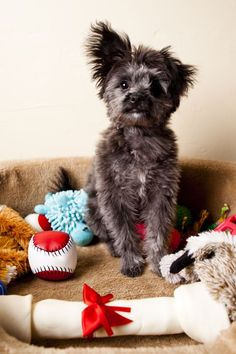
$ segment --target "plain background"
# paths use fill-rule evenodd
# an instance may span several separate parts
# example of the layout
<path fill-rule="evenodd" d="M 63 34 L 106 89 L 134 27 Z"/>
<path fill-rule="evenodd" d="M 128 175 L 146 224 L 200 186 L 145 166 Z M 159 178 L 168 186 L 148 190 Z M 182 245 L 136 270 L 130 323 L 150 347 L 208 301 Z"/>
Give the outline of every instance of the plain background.
<path fill-rule="evenodd" d="M 173 51 L 184 63 L 195 64 L 199 71 L 195 88 L 189 92 L 188 98 L 184 98 L 178 111 L 173 115 L 171 124 L 178 137 L 180 157 L 195 157 L 207 159 L 236 160 L 236 153 L 236 0 L 230 0 L 110 0 L 28 0 L 0 1 L 0 160 L 87 155 L 93 155 L 100 133 L 108 124 L 105 107 L 98 99 L 95 85 L 91 81 L 84 51 L 84 44 L 91 24 L 98 20 L 109 20 L 115 29 L 127 32 L 134 44 L 144 43 L 157 49 L 170 45 Z"/>

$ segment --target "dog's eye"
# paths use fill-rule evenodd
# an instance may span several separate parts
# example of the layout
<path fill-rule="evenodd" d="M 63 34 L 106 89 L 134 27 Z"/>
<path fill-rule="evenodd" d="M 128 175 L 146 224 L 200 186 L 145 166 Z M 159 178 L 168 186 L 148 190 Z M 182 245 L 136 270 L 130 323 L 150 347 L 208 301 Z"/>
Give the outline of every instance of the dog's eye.
<path fill-rule="evenodd" d="M 155 97 L 161 96 L 160 95 L 164 92 L 162 87 L 158 79 L 153 79 L 155 80 L 152 80 L 150 88 L 151 94 Z"/>
<path fill-rule="evenodd" d="M 127 81 L 126 80 L 122 80 L 120 84 L 120 87 L 125 90 L 128 89 L 129 85 Z"/>

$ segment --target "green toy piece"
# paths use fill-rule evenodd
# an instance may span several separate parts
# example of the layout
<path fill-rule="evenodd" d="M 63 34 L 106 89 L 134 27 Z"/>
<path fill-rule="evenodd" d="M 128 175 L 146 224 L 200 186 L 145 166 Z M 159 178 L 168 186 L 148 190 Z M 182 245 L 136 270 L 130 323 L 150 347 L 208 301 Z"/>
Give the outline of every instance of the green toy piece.
<path fill-rule="evenodd" d="M 227 203 L 224 203 L 223 207 L 221 209 L 220 216 L 217 221 L 210 225 L 209 225 L 207 229 L 209 230 L 213 230 L 227 218 L 230 212 L 230 208 Z"/>
<path fill-rule="evenodd" d="M 182 232 L 192 224 L 193 218 L 190 210 L 186 207 L 181 205 L 177 205 L 176 220 L 175 228 L 179 231 L 181 231 Z"/>

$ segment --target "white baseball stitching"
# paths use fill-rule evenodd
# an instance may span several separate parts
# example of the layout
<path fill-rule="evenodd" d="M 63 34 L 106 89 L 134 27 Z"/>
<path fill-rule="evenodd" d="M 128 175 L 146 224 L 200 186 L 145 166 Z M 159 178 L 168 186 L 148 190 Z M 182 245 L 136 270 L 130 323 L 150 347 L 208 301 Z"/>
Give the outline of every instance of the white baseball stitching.
<path fill-rule="evenodd" d="M 35 273 L 51 271 L 66 272 L 72 273 L 74 271 L 70 268 L 63 267 L 51 266 L 41 266 L 43 267 L 35 268 L 34 271 Z"/>
<path fill-rule="evenodd" d="M 50 251 L 44 250 L 38 247 L 35 243 L 34 236 L 33 238 L 32 245 L 35 251 L 36 250 L 37 252 L 41 252 L 39 251 L 46 253 L 50 256 L 54 256 L 55 257 L 63 254 L 60 252 L 66 253 L 65 251 L 65 249 L 68 253 L 74 244 L 71 237 L 69 239 L 67 243 L 64 247 L 59 250 L 55 251 Z"/>

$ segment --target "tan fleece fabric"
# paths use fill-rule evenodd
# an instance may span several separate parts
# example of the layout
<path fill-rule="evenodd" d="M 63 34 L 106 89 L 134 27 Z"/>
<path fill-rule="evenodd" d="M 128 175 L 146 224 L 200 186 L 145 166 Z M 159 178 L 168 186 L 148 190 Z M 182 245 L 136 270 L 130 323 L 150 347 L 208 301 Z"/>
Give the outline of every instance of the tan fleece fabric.
<path fill-rule="evenodd" d="M 69 345 L 66 349 L 52 348 L 46 348 L 42 346 L 28 345 L 17 340 L 6 333 L 0 328 L 0 354 L 16 354 L 20 353 L 29 354 L 74 354 L 78 353 L 83 354 L 124 354 L 173 354 L 235 354 L 236 344 L 235 345 L 236 325 L 233 324 L 228 331 L 223 331 L 216 341 L 210 345 L 194 345 L 169 347 L 159 348 L 161 347 L 147 346 L 133 347 L 127 348 L 123 346 L 117 347 L 112 347 L 108 345 L 93 348 L 87 347 L 77 349 Z"/>
<path fill-rule="evenodd" d="M 50 189 L 51 181 L 55 179 L 59 166 L 63 166 L 68 172 L 75 188 L 81 188 L 85 183 L 87 174 L 91 164 L 92 158 L 80 157 L 75 157 L 71 158 L 43 159 L 25 161 L 5 162 L 0 163 L 0 204 L 5 204 L 19 212 L 23 217 L 32 212 L 35 205 L 44 202 L 44 196 Z M 181 161 L 182 173 L 182 177 L 180 186 L 179 203 L 187 206 L 194 212 L 198 212 L 202 209 L 207 208 L 214 218 L 218 217 L 220 210 L 224 203 L 228 203 L 231 207 L 232 211 L 236 213 L 236 200 L 235 196 L 236 186 L 236 164 L 232 162 L 215 161 L 191 159 L 185 159 Z"/>
<path fill-rule="evenodd" d="M 78 265 L 73 279 L 62 282 L 52 282 L 40 280 L 32 275 L 28 275 L 11 284 L 9 288 L 9 293 L 23 295 L 31 293 L 36 301 L 48 298 L 54 298 L 70 300 L 81 300 L 81 291 L 83 283 L 87 283 L 103 295 L 112 291 L 116 299 L 144 298 L 154 296 L 172 296 L 174 287 L 155 275 L 146 267 L 144 274 L 137 278 L 127 278 L 119 273 L 119 259 L 110 256 L 105 246 L 100 244 L 82 248 L 78 248 Z M 64 158 L 60 159 L 29 161 L 22 161 L 0 164 L 0 204 L 6 204 L 15 209 L 24 216 L 32 212 L 35 204 L 44 202 L 44 194 L 50 190 L 50 185 L 58 170 L 59 166 L 65 167 L 69 172 L 72 182 L 76 188 L 80 188 L 84 185 L 91 162 L 90 158 Z M 206 347 L 196 343 L 183 334 L 179 335 L 156 337 L 152 336 L 136 337 L 122 337 L 87 340 L 54 341 L 49 340 L 34 342 L 36 346 L 23 344 L 0 331 L 0 353 L 14 353 L 18 352 L 31 353 L 74 353 L 76 349 L 71 347 L 79 348 L 79 353 L 134 353 L 191 353 L 218 353 L 218 347 Z M 183 160 L 182 165 L 183 172 L 181 184 L 180 201 L 197 212 L 206 206 L 214 217 L 218 216 L 221 207 L 225 202 L 232 206 L 232 211 L 236 211 L 236 201 L 234 197 L 236 193 L 236 164 L 224 162 L 193 160 Z M 223 354 L 225 345 L 229 353 L 233 346 L 236 351 L 235 327 L 231 326 L 219 339 L 219 346 Z M 38 346 L 52 347 L 49 350 Z"/>
<path fill-rule="evenodd" d="M 5 162 L 0 163 L 0 204 L 5 204 L 19 212 L 24 217 L 33 212 L 34 206 L 37 204 L 44 203 L 45 194 L 50 191 L 50 187 L 56 176 L 59 170 L 59 167 L 62 166 L 67 170 L 71 180 L 75 189 L 80 188 L 85 184 L 86 178 L 91 162 L 92 158 L 84 158 L 70 158 L 42 160 L 27 161 Z"/>

